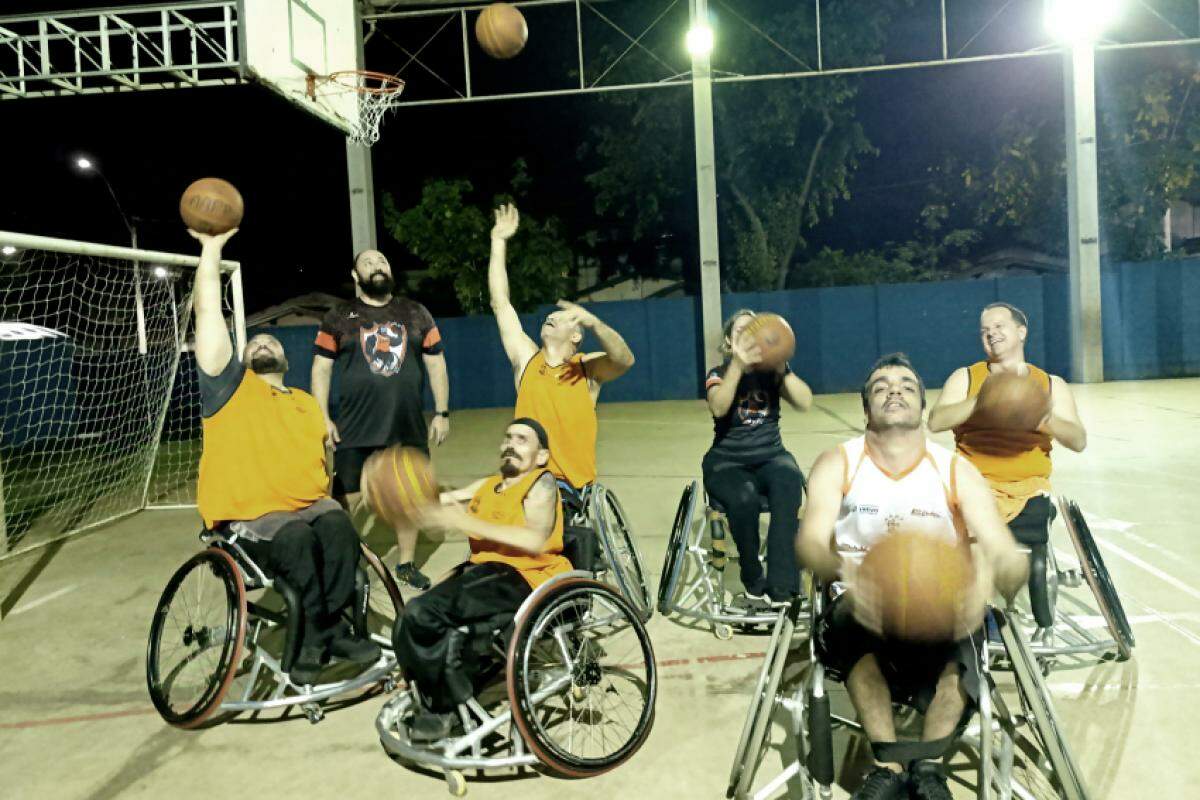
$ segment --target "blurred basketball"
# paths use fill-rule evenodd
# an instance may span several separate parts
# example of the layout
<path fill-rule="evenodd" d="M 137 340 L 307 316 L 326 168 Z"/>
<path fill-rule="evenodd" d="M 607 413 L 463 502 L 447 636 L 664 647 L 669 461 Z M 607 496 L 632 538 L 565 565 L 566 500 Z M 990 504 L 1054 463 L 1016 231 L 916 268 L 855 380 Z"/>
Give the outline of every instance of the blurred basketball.
<path fill-rule="evenodd" d="M 1034 431 L 1050 411 L 1051 402 L 1049 394 L 1040 387 L 1031 373 L 1023 376 L 1010 373 L 991 374 L 984 382 L 978 397 L 975 414 L 980 422 L 992 427 L 1017 431 Z"/>
<path fill-rule="evenodd" d="M 968 550 L 924 532 L 898 531 L 888 535 L 871 548 L 859 567 L 855 587 L 855 612 L 861 623 L 886 637 L 921 642 L 950 641 L 965 635 L 979 625 L 983 618 L 983 594 L 975 590 L 974 571 Z"/>
<path fill-rule="evenodd" d="M 488 55 L 498 59 L 509 59 L 521 52 L 528 38 L 528 29 L 524 17 L 517 8 L 507 3 L 497 2 L 486 7 L 480 14 L 476 21 L 475 32 L 479 45 Z"/>
<path fill-rule="evenodd" d="M 793 357 L 795 349 L 795 336 L 790 326 L 781 315 L 766 312 L 757 314 L 753 317 L 743 330 L 743 334 L 750 335 L 762 354 L 762 360 L 758 368 L 762 370 L 775 370 Z"/>
<path fill-rule="evenodd" d="M 204 178 L 194 182 L 187 187 L 180 200 L 180 214 L 187 227 L 198 232 L 208 234 L 220 234 L 238 226 L 242 220 L 244 208 L 242 197 L 236 188 L 228 182 L 218 178 Z"/>
<path fill-rule="evenodd" d="M 438 486 L 429 458 L 422 452 L 414 448 L 395 445 L 370 455 L 364 465 L 361 477 L 361 486 L 365 500 L 376 515 L 392 526 L 412 524 L 416 509 L 438 501 Z"/>

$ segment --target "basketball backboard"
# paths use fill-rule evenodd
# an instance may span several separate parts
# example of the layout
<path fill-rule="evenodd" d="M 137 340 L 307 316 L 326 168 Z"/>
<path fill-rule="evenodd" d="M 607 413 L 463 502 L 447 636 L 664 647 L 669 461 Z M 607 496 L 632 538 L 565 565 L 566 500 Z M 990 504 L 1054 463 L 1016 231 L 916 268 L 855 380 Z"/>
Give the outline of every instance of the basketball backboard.
<path fill-rule="evenodd" d="M 353 92 L 308 97 L 308 76 L 360 69 L 360 32 L 355 0 L 238 0 L 239 35 L 242 66 L 247 75 L 346 133 L 359 123 L 359 97 Z"/>

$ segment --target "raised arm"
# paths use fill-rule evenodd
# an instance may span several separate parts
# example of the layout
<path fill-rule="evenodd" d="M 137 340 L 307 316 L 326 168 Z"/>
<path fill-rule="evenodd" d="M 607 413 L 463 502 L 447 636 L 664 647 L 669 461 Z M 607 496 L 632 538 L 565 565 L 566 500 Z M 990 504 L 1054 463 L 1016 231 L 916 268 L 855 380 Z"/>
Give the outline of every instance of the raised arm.
<path fill-rule="evenodd" d="M 956 484 L 960 509 L 968 530 L 978 543 L 980 552 L 992 573 L 992 579 L 998 591 L 1007 599 L 1011 599 L 1027 580 L 1029 567 L 1026 555 L 1018 549 L 1014 538 L 1000 515 L 991 489 L 976 467 L 964 458 L 955 458 Z"/>
<path fill-rule="evenodd" d="M 710 371 L 706 384 L 706 398 L 710 412 L 715 420 L 726 416 L 735 399 L 738 385 L 744 374 L 761 361 L 761 351 L 755 346 L 751 345 L 749 337 L 743 337 L 731 344 L 731 356 L 723 374 L 718 375 Z"/>
<path fill-rule="evenodd" d="M 196 273 L 193 297 L 193 311 L 195 322 L 195 355 L 198 367 L 207 375 L 215 377 L 221 373 L 234 355 L 229 333 L 222 311 L 222 302 L 220 282 L 220 266 L 222 247 L 237 232 L 235 228 L 222 234 L 210 235 L 188 230 L 191 236 L 201 242 L 201 254 Z"/>
<path fill-rule="evenodd" d="M 491 251 L 488 269 L 488 283 L 491 307 L 496 318 L 503 346 L 515 373 L 519 373 L 538 350 L 537 345 L 524 331 L 511 301 L 506 265 L 507 241 L 516 233 L 519 223 L 519 215 L 514 205 L 503 205 L 495 210 L 495 224 L 491 233 Z"/>
<path fill-rule="evenodd" d="M 969 371 L 965 368 L 959 368 L 952 373 L 943 386 L 937 402 L 929 412 L 927 427 L 932 432 L 944 431 L 962 424 L 974 413 L 976 406 L 976 398 L 968 398 L 969 384 Z"/>
<path fill-rule="evenodd" d="M 845 457 L 838 447 L 823 452 L 814 463 L 807 482 L 807 506 L 796 542 L 796 552 L 801 565 L 809 569 L 816 577 L 827 582 L 837 578 L 841 570 L 841 559 L 832 546 L 835 526 L 843 498 L 843 484 L 845 472 Z"/>
<path fill-rule="evenodd" d="M 1087 444 L 1087 433 L 1080 419 L 1070 386 L 1060 376 L 1051 376 L 1051 412 L 1040 428 L 1064 446 L 1076 452 L 1082 452 Z"/>
<path fill-rule="evenodd" d="M 634 355 L 620 334 L 593 314 L 577 304 L 564 300 L 559 300 L 557 305 L 566 312 L 568 323 L 581 326 L 592 331 L 601 346 L 601 351 L 587 354 L 585 358 L 589 378 L 600 384 L 614 380 L 627 372 L 635 362 Z"/>

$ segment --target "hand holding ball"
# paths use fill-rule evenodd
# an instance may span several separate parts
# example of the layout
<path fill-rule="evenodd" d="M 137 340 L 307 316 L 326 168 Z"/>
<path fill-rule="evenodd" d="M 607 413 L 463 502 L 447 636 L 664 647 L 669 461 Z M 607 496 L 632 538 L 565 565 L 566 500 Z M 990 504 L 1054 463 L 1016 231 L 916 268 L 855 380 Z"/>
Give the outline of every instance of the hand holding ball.
<path fill-rule="evenodd" d="M 238 227 L 242 219 L 244 210 L 243 200 L 237 189 L 231 184 L 219 178 L 203 178 L 189 185 L 181 197 L 179 211 L 185 225 L 190 229 L 202 234 L 217 235 Z"/>
<path fill-rule="evenodd" d="M 753 366 L 756 370 L 769 371 L 779 370 L 795 353 L 795 336 L 790 326 L 781 315 L 766 312 L 755 315 L 745 327 L 741 334 L 743 342 L 749 340 L 761 355 L 761 360 Z"/>
<path fill-rule="evenodd" d="M 990 427 L 1016 431 L 1035 431 L 1051 411 L 1050 395 L 1040 387 L 1032 375 L 1019 375 L 1011 373 L 997 373 L 989 376 L 984 382 L 979 393 L 975 411 L 973 415 Z"/>

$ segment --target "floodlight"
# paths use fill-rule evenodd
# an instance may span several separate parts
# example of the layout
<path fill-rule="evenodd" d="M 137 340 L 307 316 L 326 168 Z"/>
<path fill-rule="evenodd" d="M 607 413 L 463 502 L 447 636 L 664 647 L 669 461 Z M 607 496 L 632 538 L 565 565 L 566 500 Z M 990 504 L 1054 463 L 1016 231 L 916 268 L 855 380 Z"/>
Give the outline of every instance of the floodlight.
<path fill-rule="evenodd" d="M 78 157 L 75 162 L 76 166 L 81 170 L 87 171 L 91 169 L 93 165 L 90 159 L 83 157 Z"/>
<path fill-rule="evenodd" d="M 164 279 L 169 276 L 169 272 L 166 267 L 160 265 L 153 268 L 153 276 L 159 279 Z"/>
<path fill-rule="evenodd" d="M 703 56 L 712 52 L 714 41 L 714 34 L 712 28 L 706 24 L 699 24 L 688 30 L 685 40 L 687 51 L 694 56 Z"/>
<path fill-rule="evenodd" d="M 1116 21 L 1122 4 L 1121 0 L 1045 0 L 1044 23 L 1048 32 L 1057 39 L 1064 42 L 1075 44 L 1087 43 L 1096 41 L 1107 27 Z"/>
<path fill-rule="evenodd" d="M 5 256 L 10 256 L 14 255 L 17 251 L 16 247 L 12 245 L 4 245 L 0 250 L 0 254 L 2 254 Z"/>

